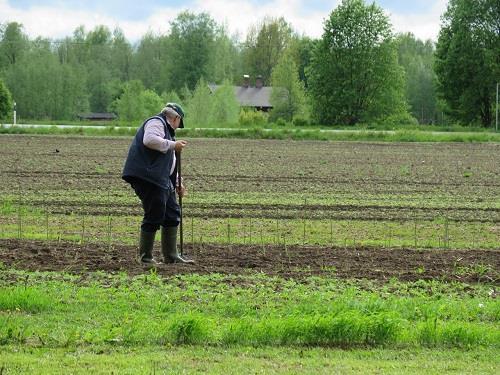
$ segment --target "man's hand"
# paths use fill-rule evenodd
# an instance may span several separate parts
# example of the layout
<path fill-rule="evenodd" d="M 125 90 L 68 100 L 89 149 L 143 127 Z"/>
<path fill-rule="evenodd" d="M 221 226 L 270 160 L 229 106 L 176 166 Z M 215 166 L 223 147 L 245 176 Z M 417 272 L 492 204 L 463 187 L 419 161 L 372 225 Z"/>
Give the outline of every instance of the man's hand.
<path fill-rule="evenodd" d="M 183 148 L 187 145 L 187 141 L 181 140 L 177 141 L 176 140 L 174 148 L 176 152 L 181 152 Z"/>
<path fill-rule="evenodd" d="M 179 196 L 179 197 L 184 198 L 182 197 L 187 196 L 187 190 L 183 184 L 182 183 L 179 187 L 178 185 L 176 189 Z"/>

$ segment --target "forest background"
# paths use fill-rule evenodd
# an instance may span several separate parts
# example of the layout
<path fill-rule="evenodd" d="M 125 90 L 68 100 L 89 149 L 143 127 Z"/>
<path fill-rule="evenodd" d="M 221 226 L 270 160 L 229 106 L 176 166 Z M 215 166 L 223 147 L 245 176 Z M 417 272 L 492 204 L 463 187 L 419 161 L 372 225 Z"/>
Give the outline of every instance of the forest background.
<path fill-rule="evenodd" d="M 159 35 L 149 32 L 136 43 L 130 43 L 119 28 L 113 30 L 100 25 L 89 31 L 80 25 L 71 35 L 61 39 L 29 38 L 19 23 L 11 22 L 0 25 L 0 119 L 10 119 L 15 104 L 18 120 L 73 121 L 80 114 L 90 112 L 113 112 L 118 114 L 118 125 L 137 125 L 138 121 L 158 112 L 167 101 L 178 102 L 185 106 L 190 126 L 267 124 L 322 125 L 328 126 L 378 123 L 400 126 L 420 124 L 459 125 L 495 128 L 496 95 L 500 74 L 500 8 L 494 0 L 451 0 L 444 15 L 437 42 L 420 40 L 410 33 L 395 34 L 389 19 L 380 6 L 359 0 L 345 0 L 325 19 L 323 36 L 317 40 L 298 34 L 286 19 L 268 17 L 249 29 L 245 40 L 240 41 L 207 13 L 182 12 L 170 23 L 170 33 Z M 243 74 L 249 74 L 252 86 L 257 76 L 262 76 L 265 85 L 273 87 L 271 102 L 274 108 L 270 113 L 257 112 L 250 108 L 240 108 L 233 93 L 233 86 L 242 84 Z M 210 83 L 220 85 L 214 94 L 207 88 Z"/>

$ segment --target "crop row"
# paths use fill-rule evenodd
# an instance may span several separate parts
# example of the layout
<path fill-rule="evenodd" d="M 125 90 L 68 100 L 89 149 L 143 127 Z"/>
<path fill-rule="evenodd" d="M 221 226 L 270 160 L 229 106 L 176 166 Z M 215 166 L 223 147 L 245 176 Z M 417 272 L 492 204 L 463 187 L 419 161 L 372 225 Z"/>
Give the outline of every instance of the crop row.
<path fill-rule="evenodd" d="M 425 248 L 458 248 L 467 249 L 498 248 L 500 229 L 499 223 L 455 221 L 442 217 L 429 221 L 417 219 L 403 221 L 352 219 L 306 219 L 300 218 L 288 219 L 244 216 L 240 218 L 185 216 L 183 224 L 184 241 L 194 246 L 213 243 L 228 244 L 252 244 L 264 246 L 272 244 L 290 245 L 294 244 L 342 246 L 346 247 L 367 246 Z M 15 214 L 0 218 L 0 238 L 11 238 L 72 240 L 81 243 L 90 241 L 98 242 L 136 244 L 140 225 L 140 215 L 121 215 L 115 216 L 111 213 L 100 216 L 85 214 L 63 214 L 20 211 Z"/>
<path fill-rule="evenodd" d="M 263 243 L 270 243 L 282 234 L 266 235 L 276 223 L 290 223 L 286 236 L 291 243 L 304 242 L 304 227 L 310 228 L 307 243 L 340 243 L 355 239 L 360 243 L 412 245 L 439 248 L 451 238 L 454 247 L 499 247 L 500 197 L 499 146 L 495 144 L 391 144 L 193 139 L 186 150 L 183 164 L 189 195 L 184 201 L 185 222 L 193 227 L 191 237 L 223 242 L 230 238 L 238 242 L 246 235 L 226 236 L 227 232 L 239 233 L 237 222 L 252 222 L 255 227 L 262 226 Z M 112 236 L 129 240 L 122 234 L 129 230 L 135 233 L 138 224 L 130 226 L 127 221 L 139 222 L 141 214 L 140 204 L 130 188 L 119 177 L 129 140 L 117 138 L 2 136 L 0 140 L 4 162 L 0 167 L 0 215 L 4 236 L 19 232 L 19 227 L 29 228 L 32 221 L 34 229 L 21 231 L 28 237 L 36 237 L 45 232 L 43 222 L 48 221 L 61 225 L 61 237 L 79 237 L 84 220 L 89 229 L 93 220 L 106 229 L 108 220 L 114 222 Z M 456 234 L 445 236 L 445 222 L 450 233 L 458 227 Z M 100 236 L 107 230 L 98 230 L 95 235 Z M 252 239 L 259 237 L 260 228 Z"/>

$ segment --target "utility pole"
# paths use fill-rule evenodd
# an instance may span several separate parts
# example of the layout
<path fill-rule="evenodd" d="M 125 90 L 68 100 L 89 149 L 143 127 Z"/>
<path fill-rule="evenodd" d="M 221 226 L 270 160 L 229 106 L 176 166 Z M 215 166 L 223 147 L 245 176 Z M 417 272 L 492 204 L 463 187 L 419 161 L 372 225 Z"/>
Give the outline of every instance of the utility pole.
<path fill-rule="evenodd" d="M 13 105 L 14 110 L 13 113 L 13 124 L 15 127 L 16 123 L 16 119 L 17 115 L 16 110 L 16 102 L 14 102 Z"/>

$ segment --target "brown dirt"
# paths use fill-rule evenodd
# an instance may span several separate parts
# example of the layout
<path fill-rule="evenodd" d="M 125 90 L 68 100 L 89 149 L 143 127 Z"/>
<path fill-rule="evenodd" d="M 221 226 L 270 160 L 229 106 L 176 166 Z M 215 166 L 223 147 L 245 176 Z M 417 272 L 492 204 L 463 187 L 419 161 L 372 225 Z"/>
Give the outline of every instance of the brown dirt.
<path fill-rule="evenodd" d="M 364 278 L 383 281 L 394 277 L 400 280 L 411 281 L 422 279 L 436 279 L 450 281 L 499 283 L 500 250 L 422 250 L 375 248 L 342 248 L 290 246 L 286 248 L 277 246 L 266 246 L 264 250 L 259 246 L 207 245 L 193 249 L 186 245 L 185 253 L 198 262 L 194 265 L 160 265 L 156 271 L 163 276 L 194 273 L 203 274 L 215 273 L 239 275 L 257 273 L 301 280 L 310 276 L 323 276 L 360 279 Z M 5 266 L 25 270 L 62 271 L 77 273 L 102 270 L 108 272 L 124 271 L 131 275 L 136 275 L 149 271 L 136 262 L 136 251 L 133 246 L 115 245 L 108 249 L 108 245 L 96 244 L 79 245 L 74 243 L 21 240 L 10 240 L 0 240 L 0 260 Z"/>

